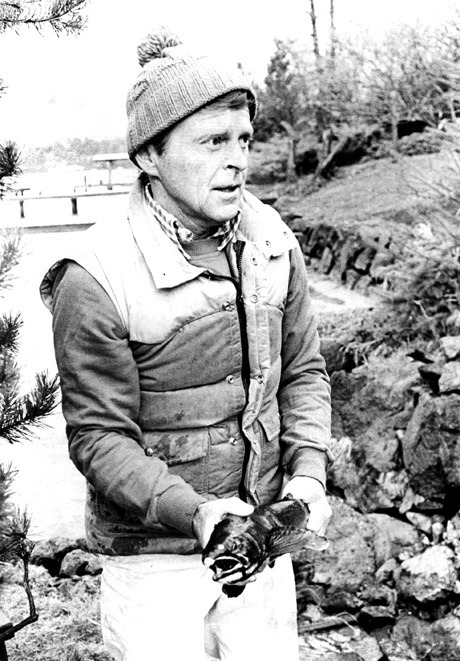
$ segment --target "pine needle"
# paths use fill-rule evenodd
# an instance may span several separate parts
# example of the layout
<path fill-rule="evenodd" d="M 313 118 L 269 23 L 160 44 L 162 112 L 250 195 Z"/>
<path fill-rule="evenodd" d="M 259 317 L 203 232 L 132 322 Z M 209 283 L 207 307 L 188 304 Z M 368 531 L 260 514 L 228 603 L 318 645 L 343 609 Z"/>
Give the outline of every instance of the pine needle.
<path fill-rule="evenodd" d="M 0 417 L 0 437 L 11 443 L 20 441 L 35 436 L 35 428 L 45 426 L 44 418 L 52 412 L 57 404 L 57 397 L 59 390 L 59 380 L 57 376 L 49 380 L 47 373 L 41 373 L 36 376 L 36 383 L 34 388 L 28 395 L 16 399 L 5 397 L 3 413 Z"/>

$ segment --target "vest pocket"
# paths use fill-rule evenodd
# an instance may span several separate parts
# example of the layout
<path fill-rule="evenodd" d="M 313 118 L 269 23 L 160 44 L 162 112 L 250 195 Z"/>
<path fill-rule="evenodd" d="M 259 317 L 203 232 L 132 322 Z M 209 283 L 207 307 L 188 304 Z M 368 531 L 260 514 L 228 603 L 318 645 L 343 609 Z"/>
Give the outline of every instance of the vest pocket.
<path fill-rule="evenodd" d="M 280 427 L 280 419 L 277 407 L 271 406 L 268 410 L 260 414 L 258 421 L 261 443 L 262 454 L 261 465 L 259 474 L 261 478 L 265 476 L 264 482 L 273 480 L 281 470 Z"/>
<path fill-rule="evenodd" d="M 208 493 L 221 497 L 227 497 L 237 495 L 243 472 L 245 456 L 245 443 L 236 419 L 208 428 L 210 442 L 209 449 L 207 488 Z"/>
<path fill-rule="evenodd" d="M 192 486 L 199 493 L 206 492 L 208 453 L 208 433 L 206 428 L 199 429 L 186 429 L 160 432 L 154 431 L 145 431 L 143 437 L 144 449 L 168 465 L 170 473 L 179 476 Z"/>

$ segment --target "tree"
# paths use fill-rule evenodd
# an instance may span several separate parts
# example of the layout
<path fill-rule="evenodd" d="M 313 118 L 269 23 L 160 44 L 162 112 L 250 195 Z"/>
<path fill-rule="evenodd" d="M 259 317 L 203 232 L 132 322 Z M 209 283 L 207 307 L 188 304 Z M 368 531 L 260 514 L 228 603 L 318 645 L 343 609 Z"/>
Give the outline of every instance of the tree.
<path fill-rule="evenodd" d="M 399 120 L 405 119 L 409 120 L 418 119 L 426 121 L 428 125 L 436 126 L 439 116 L 448 109 L 449 95 L 457 95 L 459 90 L 457 69 L 459 59 L 458 36 L 446 26 L 441 30 L 409 26 L 401 26 L 387 34 L 381 43 L 363 43 L 359 53 L 356 49 L 352 55 L 361 60 L 363 73 L 363 88 L 366 98 L 366 113 L 369 120 L 391 123 L 392 114 Z"/>
<path fill-rule="evenodd" d="M 301 61 L 295 49 L 292 41 L 284 41 L 280 39 L 275 39 L 275 51 L 270 59 L 267 69 L 267 74 L 264 81 L 264 89 L 258 91 L 260 110 L 255 125 L 256 137 L 268 137 L 276 133 L 284 132 L 288 137 L 287 178 L 291 179 L 294 175 L 294 157 L 295 145 L 301 120 L 306 120 L 305 95 L 305 79 L 301 69 Z"/>
<path fill-rule="evenodd" d="M 319 46 L 319 42 L 317 26 L 317 17 L 314 0 L 309 0 L 310 4 L 310 11 L 306 13 L 308 13 L 310 17 L 312 32 L 311 34 L 313 43 L 313 50 L 315 58 L 320 67 L 321 56 Z"/>
<path fill-rule="evenodd" d="M 330 53 L 331 65 L 334 66 L 336 55 L 336 42 L 337 38 L 335 22 L 335 4 L 334 0 L 330 0 L 330 7 L 329 11 L 330 19 Z"/>
<path fill-rule="evenodd" d="M 4 2 L 0 0 L 0 34 L 8 28 L 22 26 L 32 26 L 41 31 L 45 25 L 49 26 L 57 33 L 64 31 L 68 33 L 75 33 L 81 30 L 84 24 L 84 20 L 81 11 L 86 0 L 17 0 Z M 20 161 L 21 155 L 14 143 L 8 141 L 0 145 L 0 198 L 10 189 L 13 178 L 20 173 Z M 5 91 L 5 85 L 0 78 L 0 98 Z"/>
<path fill-rule="evenodd" d="M 0 1 L 0 31 L 3 31 L 9 27 L 21 25 L 31 25 L 38 29 L 43 25 L 51 26 L 57 32 L 65 31 L 68 32 L 77 32 L 83 28 L 84 20 L 81 10 L 87 0 L 15 0 L 13 1 Z"/>
<path fill-rule="evenodd" d="M 22 322 L 19 314 L 3 313 L 0 317 L 0 443 L 5 442 L 13 443 L 33 435 L 34 429 L 43 424 L 45 417 L 56 407 L 59 385 L 57 377 L 48 377 L 46 373 L 37 374 L 33 389 L 24 395 L 21 391 L 20 371 L 17 361 L 18 341 Z M 18 560 L 23 563 L 24 575 L 24 585 L 29 605 L 29 616 L 0 635 L 0 641 L 26 625 L 36 620 L 37 616 L 28 577 L 28 564 L 33 545 L 27 538 L 30 522 L 27 514 L 15 510 L 11 503 L 11 487 L 15 472 L 11 468 L 0 465 L 0 562 Z M 31 0 L 15 0 L 15 2 L 0 2 L 0 33 L 10 26 L 31 25 L 39 29 L 46 23 L 56 32 L 75 32 L 81 29 L 84 20 L 79 12 L 86 0 L 51 0 L 42 2 Z M 0 246 L 0 292 L 11 286 L 13 271 L 19 260 L 21 251 L 20 233 L 6 233 Z M 0 145 L 0 198 L 9 189 L 14 178 L 19 173 L 20 159 L 19 149 L 11 142 Z M 0 97 L 5 88 L 0 81 Z"/>

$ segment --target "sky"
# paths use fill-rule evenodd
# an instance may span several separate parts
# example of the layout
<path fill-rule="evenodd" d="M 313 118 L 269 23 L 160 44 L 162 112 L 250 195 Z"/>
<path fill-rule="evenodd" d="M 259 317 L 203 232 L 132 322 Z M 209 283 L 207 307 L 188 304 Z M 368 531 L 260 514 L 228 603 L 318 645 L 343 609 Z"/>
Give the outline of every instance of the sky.
<path fill-rule="evenodd" d="M 274 38 L 290 39 L 311 43 L 311 28 L 307 11 L 310 0 L 233 0 L 225 2 L 212 0 L 86 0 L 87 27 L 77 36 L 56 36 L 49 28 L 39 34 L 33 29 L 23 27 L 0 34 L 0 77 L 8 89 L 0 99 L 0 140 L 13 139 L 21 145 L 43 145 L 76 137 L 106 138 L 123 136 L 125 132 L 125 100 L 127 91 L 139 72 L 136 53 L 137 44 L 153 27 L 167 25 L 195 49 L 217 53 L 242 64 L 253 79 L 262 82 L 269 58 L 274 50 Z M 446 21 L 456 4 L 460 5 L 460 0 L 408 0 L 335 0 L 337 30 L 339 34 L 351 34 L 366 31 L 377 39 L 386 29 L 402 23 L 436 24 Z M 323 43 L 327 38 L 329 0 L 315 0 L 320 37 Z"/>

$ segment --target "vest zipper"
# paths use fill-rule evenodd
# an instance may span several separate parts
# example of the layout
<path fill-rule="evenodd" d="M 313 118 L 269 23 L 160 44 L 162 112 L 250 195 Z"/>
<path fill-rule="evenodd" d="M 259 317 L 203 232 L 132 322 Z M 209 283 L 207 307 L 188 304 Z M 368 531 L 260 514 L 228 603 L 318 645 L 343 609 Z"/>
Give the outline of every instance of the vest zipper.
<path fill-rule="evenodd" d="M 248 397 L 250 376 L 249 359 L 249 349 L 246 326 L 246 314 L 244 306 L 242 290 L 241 284 L 242 280 L 242 260 L 245 243 L 241 241 L 237 241 L 235 245 L 236 260 L 237 266 L 237 278 L 236 282 L 237 290 L 237 297 L 236 297 L 238 317 L 239 317 L 241 342 L 242 344 L 242 380 L 246 395 Z"/>
<path fill-rule="evenodd" d="M 236 301 L 240 327 L 240 332 L 242 347 L 242 381 L 245 392 L 247 401 L 249 394 L 250 371 L 249 358 L 249 347 L 246 324 L 246 316 L 241 285 L 242 281 L 242 260 L 245 243 L 241 241 L 236 241 L 235 247 L 237 270 L 237 280 L 236 278 L 237 294 Z M 241 480 L 238 489 L 238 494 L 241 500 L 248 502 L 247 492 L 245 486 L 245 478 L 249 460 L 251 446 L 248 440 L 242 432 L 245 448 L 245 452 L 242 467 Z M 242 413 L 240 416 L 240 428 L 242 431 Z"/>

